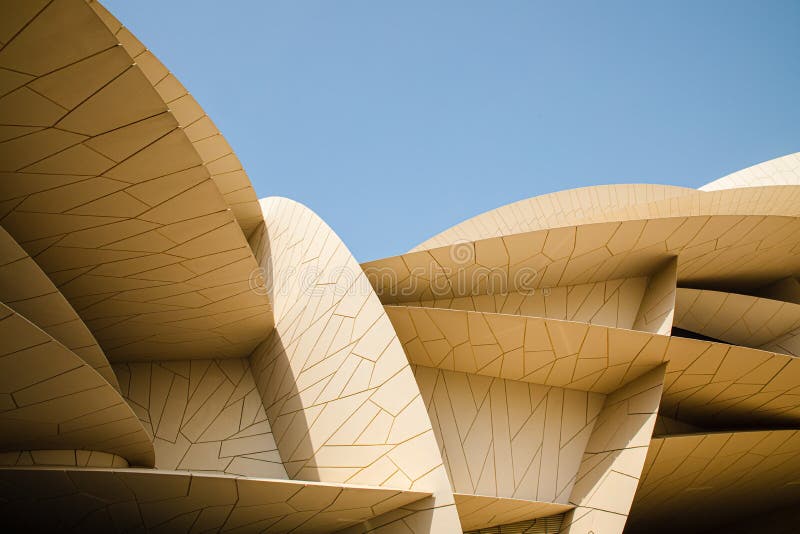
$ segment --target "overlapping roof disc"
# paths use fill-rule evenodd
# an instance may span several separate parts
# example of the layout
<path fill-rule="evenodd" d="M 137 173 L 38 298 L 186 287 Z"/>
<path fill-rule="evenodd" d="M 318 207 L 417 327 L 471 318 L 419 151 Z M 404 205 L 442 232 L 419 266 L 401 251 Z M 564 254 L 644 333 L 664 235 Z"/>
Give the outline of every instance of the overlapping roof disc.
<path fill-rule="evenodd" d="M 412 532 L 536 532 L 540 533 L 747 532 L 759 523 L 776 532 L 794 532 L 800 475 L 800 156 L 793 154 L 731 174 L 697 190 L 663 185 L 608 185 L 552 193 L 497 208 L 442 232 L 402 255 L 359 265 L 336 234 L 312 210 L 286 198 L 257 199 L 242 165 L 211 120 L 173 74 L 98 2 L 91 0 L 2 0 L 0 24 L 0 518 L 0 529 L 73 531 Z"/>

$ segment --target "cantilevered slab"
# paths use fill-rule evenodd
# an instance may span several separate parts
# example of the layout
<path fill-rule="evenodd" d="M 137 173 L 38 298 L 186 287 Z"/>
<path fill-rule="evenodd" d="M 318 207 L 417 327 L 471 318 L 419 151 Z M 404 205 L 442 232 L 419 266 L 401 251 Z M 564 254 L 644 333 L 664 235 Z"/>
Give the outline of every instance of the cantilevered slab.
<path fill-rule="evenodd" d="M 47 449 L 80 449 L 113 453 L 126 459 L 133 465 L 152 466 L 154 461 L 153 443 L 139 420 L 118 392 L 92 367 L 45 332 L 0 302 L 0 450 L 9 451 Z"/>
<path fill-rule="evenodd" d="M 475 530 L 525 521 L 561 514 L 572 509 L 572 505 L 485 496 L 454 493 L 463 531 Z"/>
<path fill-rule="evenodd" d="M 778 185 L 800 185 L 800 153 L 794 153 L 764 162 L 733 173 L 704 185 L 700 189 L 704 191 L 761 186 Z"/>
<path fill-rule="evenodd" d="M 257 197 L 252 185 L 240 162 L 230 146 L 211 120 L 175 76 L 126 28 L 107 10 L 97 1 L 89 0 L 89 4 L 119 41 L 125 50 L 139 67 L 168 107 L 201 158 L 203 164 L 236 218 L 245 236 L 249 237 L 261 222 L 261 212 Z"/>
<path fill-rule="evenodd" d="M 771 511 L 787 506 L 795 507 L 800 499 L 800 432 L 793 430 L 780 430 L 686 435 L 652 439 L 645 466 L 630 515 L 626 532 L 639 533 L 708 532 L 726 532 L 725 525 L 756 517 L 768 517 Z"/>
<path fill-rule="evenodd" d="M 601 223 L 538 231 L 493 238 L 407 254 L 366 263 L 361 266 L 384 304 L 526 291 L 650 275 L 668 259 L 677 255 L 677 280 L 685 285 L 699 284 L 755 288 L 800 272 L 800 255 L 795 252 L 800 246 L 800 218 L 779 216 L 711 215 Z"/>
<path fill-rule="evenodd" d="M 725 344 L 573 322 L 531 317 L 418 307 L 386 306 L 387 313 L 412 364 L 607 394 L 663 363 L 668 363 L 661 409 L 667 415 L 692 423 L 716 426 L 735 425 L 778 425 L 782 427 L 800 424 L 800 360 L 787 355 Z"/>
<path fill-rule="evenodd" d="M 374 517 L 425 497 L 425 493 L 384 488 L 212 475 L 195 473 L 125 469 L 40 468 L 36 469 L 0 468 L 0 505 L 5 527 L 29 530 L 76 531 L 154 531 L 158 532 L 209 531 L 239 531 L 277 533 L 295 532 L 315 533 L 332 532 Z"/>
<path fill-rule="evenodd" d="M 39 267 L 2 227 L 0 227 L 0 301 L 13 310 L 19 313 L 83 359 L 103 376 L 111 384 L 119 390 L 117 378 L 110 366 L 108 360 L 92 334 L 69 303 Z"/>
<path fill-rule="evenodd" d="M 25 12 L 27 16 L 9 22 L 9 41 L 0 52 L 0 78 L 8 90 L 0 99 L 0 130 L 7 132 L 0 146 L 0 224 L 42 268 L 85 322 L 111 361 L 200 357 L 245 357 L 270 332 L 272 315 L 266 295 L 251 291 L 249 280 L 257 265 L 240 227 L 198 151 L 147 76 L 89 5 L 79 0 L 62 0 Z"/>
<path fill-rule="evenodd" d="M 679 288 L 677 293 L 675 326 L 693 332 L 729 343 L 751 347 L 760 347 L 769 345 L 790 332 L 800 328 L 800 304 L 742 294 L 685 288 Z"/>

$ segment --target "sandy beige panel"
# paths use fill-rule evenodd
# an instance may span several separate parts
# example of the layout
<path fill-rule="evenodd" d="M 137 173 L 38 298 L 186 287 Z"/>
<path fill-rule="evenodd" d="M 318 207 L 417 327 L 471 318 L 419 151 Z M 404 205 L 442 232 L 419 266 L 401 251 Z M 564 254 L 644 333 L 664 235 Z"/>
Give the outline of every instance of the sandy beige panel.
<path fill-rule="evenodd" d="M 532 316 L 590 323 L 623 328 L 632 328 L 648 283 L 648 277 L 636 277 L 569 286 L 534 289 L 525 292 L 495 293 L 490 290 L 471 296 L 415 302 L 402 302 L 407 306 L 416 306 Z"/>
<path fill-rule="evenodd" d="M 157 468 L 196 471 L 205 471 L 264 478 L 287 478 L 259 393 L 256 388 L 247 359 L 226 359 L 222 360 L 207 360 L 140 362 L 114 365 L 125 398 L 153 436 Z"/>
<path fill-rule="evenodd" d="M 680 187 L 649 184 L 624 184 L 593 186 L 551 193 L 505 205 L 471 218 L 427 240 L 410 251 L 412 252 L 477 240 L 538 230 L 583 224 L 692 215 L 799 215 L 797 204 L 800 199 L 800 153 L 782 157 L 744 170 L 695 190 Z"/>
<path fill-rule="evenodd" d="M 800 327 L 800 304 L 734 293 L 686 288 L 679 288 L 677 297 L 675 326 L 693 332 L 729 343 L 751 347 L 773 346 L 776 341 Z"/>
<path fill-rule="evenodd" d="M 787 506 L 796 507 L 800 494 L 800 432 L 793 430 L 772 431 L 728 432 L 709 434 L 693 434 L 653 439 L 631 513 L 627 532 L 640 533 L 699 532 L 714 528 L 719 532 L 726 532 L 723 525 L 770 514 L 772 510 Z"/>
<path fill-rule="evenodd" d="M 754 289 L 794 274 L 800 270 L 800 219 L 795 217 L 735 215 L 694 215 L 687 216 L 589 224 L 517 234 L 416 252 L 366 263 L 362 265 L 378 295 L 385 304 L 446 299 L 502 292 L 528 292 L 536 289 L 592 283 L 601 281 L 651 275 L 671 257 L 678 256 L 677 281 L 684 285 L 723 285 Z"/>
<path fill-rule="evenodd" d="M 633 329 L 667 335 L 671 334 L 676 304 L 677 272 L 677 258 L 671 258 L 666 261 L 664 265 L 649 277 L 648 283 L 645 294 L 637 313 Z"/>
<path fill-rule="evenodd" d="M 662 408 L 664 414 L 690 424 L 707 425 L 716 428 L 730 428 L 730 424 L 773 425 L 787 426 L 800 423 L 800 396 L 796 389 L 800 379 L 800 361 L 784 354 L 720 343 L 550 319 L 430 308 L 387 306 L 387 311 L 410 361 L 417 365 L 572 389 L 609 393 L 665 362 L 668 366 Z"/>
<path fill-rule="evenodd" d="M 356 261 L 331 229 L 309 209 L 288 199 L 272 198 L 262 201 L 265 224 L 254 236 L 254 247 L 260 259 L 275 314 L 275 331 L 251 356 L 252 368 L 281 456 L 290 478 L 389 486 L 433 493 L 434 497 L 363 525 L 355 530 L 427 531 L 456 532 L 460 526 L 447 476 L 425 408 L 411 370 L 387 316 Z"/>
<path fill-rule="evenodd" d="M 152 466 L 154 459 L 153 445 L 147 432 L 118 392 L 95 370 L 83 360 L 32 323 L 0 302 L 0 451 L 19 451 L 35 449 L 78 449 L 107 452 L 123 457 L 135 465 Z"/>
<path fill-rule="evenodd" d="M 569 500 L 576 508 L 567 513 L 562 530 L 563 534 L 622 534 L 644 465 L 656 419 L 662 391 L 665 367 L 661 366 L 608 396 L 596 423 L 581 463 L 580 470 Z"/>
<path fill-rule="evenodd" d="M 251 235 L 261 221 L 261 213 L 256 194 L 251 183 L 240 162 L 230 146 L 211 120 L 179 81 L 140 41 L 97 1 L 89 0 L 89 4 L 119 41 L 126 51 L 140 67 L 187 135 L 220 192 L 233 213 L 245 236 Z"/>
<path fill-rule="evenodd" d="M 424 367 L 415 367 L 415 374 L 428 410 L 453 489 L 455 493 L 567 504 L 583 453 L 605 398 L 603 394 L 557 388 L 528 383 Z"/>
<path fill-rule="evenodd" d="M 332 532 L 425 497 L 424 493 L 349 485 L 323 484 L 205 474 L 134 469 L 14 469 L 0 469 L 0 506 L 6 527 L 30 531 L 106 532 L 113 531 L 197 532 L 222 531 L 281 533 L 315 533 Z"/>
<path fill-rule="evenodd" d="M 669 198 L 695 194 L 694 190 L 686 188 L 666 185 L 644 184 L 617 184 L 585 187 L 551 193 L 519 201 L 491 210 L 460 223 L 418 245 L 411 252 L 424 250 L 458 243 L 549 228 L 570 226 L 589 219 L 600 217 L 609 212 L 624 207 Z"/>
<path fill-rule="evenodd" d="M 777 185 L 800 185 L 800 153 L 794 153 L 764 162 L 733 173 L 702 186 L 700 190 L 707 191 L 746 187 Z"/>
<path fill-rule="evenodd" d="M 0 227 L 0 300 L 10 308 L 19 313 L 83 359 L 96 370 L 112 385 L 118 389 L 118 382 L 105 355 L 92 334 L 69 303 L 39 267 L 2 227 Z"/>
<path fill-rule="evenodd" d="M 573 508 L 569 505 L 513 499 L 455 493 L 456 504 L 464 531 L 476 530 L 501 525 L 507 525 L 561 514 Z"/>
<path fill-rule="evenodd" d="M 0 82 L 12 72 L 25 73 L 22 84 L 0 97 L 0 124 L 34 128 L 0 143 L 0 223 L 39 265 L 87 325 L 110 360 L 244 357 L 267 335 L 271 326 L 267 296 L 250 291 L 250 274 L 258 267 L 242 231 L 185 130 L 149 80 L 146 64 L 135 62 L 90 6 L 78 0 L 56 0 L 34 15 L 0 52 Z"/>

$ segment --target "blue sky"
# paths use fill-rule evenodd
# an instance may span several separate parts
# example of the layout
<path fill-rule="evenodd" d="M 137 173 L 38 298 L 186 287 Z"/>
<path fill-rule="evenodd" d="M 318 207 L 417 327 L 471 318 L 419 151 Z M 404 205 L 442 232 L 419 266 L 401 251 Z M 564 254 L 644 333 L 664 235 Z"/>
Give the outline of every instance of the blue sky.
<path fill-rule="evenodd" d="M 457 222 L 506 203 L 557 190 L 606 183 L 664 183 L 695 187 L 738 169 L 800 149 L 800 2 L 795 0 L 613 1 L 334 1 L 104 0 L 104 4 L 173 71 L 211 116 L 241 159 L 259 196 L 287 196 L 310 206 L 338 233 L 360 261 L 398 254 Z"/>

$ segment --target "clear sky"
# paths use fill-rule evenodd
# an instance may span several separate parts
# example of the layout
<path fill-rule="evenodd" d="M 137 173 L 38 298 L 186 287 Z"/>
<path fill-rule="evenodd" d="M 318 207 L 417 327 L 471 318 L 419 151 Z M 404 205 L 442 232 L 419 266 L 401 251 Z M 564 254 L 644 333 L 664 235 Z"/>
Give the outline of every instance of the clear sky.
<path fill-rule="evenodd" d="M 458 222 L 506 203 L 557 190 L 606 183 L 663 183 L 695 187 L 741 168 L 800 149 L 800 0 L 521 1 L 173 0 L 104 0 L 104 4 L 172 70 L 211 116 L 241 159 L 259 196 L 287 196 L 310 206 L 338 233 L 360 262 L 400 253 Z"/>

